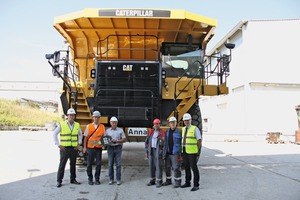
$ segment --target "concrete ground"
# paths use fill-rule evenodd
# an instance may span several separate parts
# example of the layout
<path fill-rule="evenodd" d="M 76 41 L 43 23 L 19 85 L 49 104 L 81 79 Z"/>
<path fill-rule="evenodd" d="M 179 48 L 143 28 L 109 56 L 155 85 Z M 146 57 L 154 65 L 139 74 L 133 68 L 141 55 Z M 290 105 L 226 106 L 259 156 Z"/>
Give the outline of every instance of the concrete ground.
<path fill-rule="evenodd" d="M 224 142 L 212 136 L 205 136 L 201 157 L 198 163 L 201 175 L 200 191 L 192 192 L 188 189 L 175 189 L 170 186 L 160 188 L 145 186 L 149 180 L 147 162 L 144 156 L 143 143 L 125 143 L 123 152 L 122 185 L 108 185 L 107 154 L 103 151 L 103 163 L 101 175 L 101 185 L 88 186 L 85 166 L 77 166 L 77 178 L 82 184 L 78 186 L 69 183 L 69 167 L 67 166 L 62 188 L 56 188 L 56 171 L 58 166 L 59 156 L 58 148 L 54 146 L 51 132 L 14 132 L 2 131 L 0 135 L 0 200 L 17 199 L 24 200 L 41 199 L 45 200 L 60 199 L 80 200 L 109 199 L 115 200 L 126 199 L 171 199 L 224 200 L 256 199 L 273 200 L 281 199 L 300 200 L 300 145 L 292 144 L 268 144 L 265 140 L 254 141 Z M 182 176 L 184 181 L 184 170 Z"/>

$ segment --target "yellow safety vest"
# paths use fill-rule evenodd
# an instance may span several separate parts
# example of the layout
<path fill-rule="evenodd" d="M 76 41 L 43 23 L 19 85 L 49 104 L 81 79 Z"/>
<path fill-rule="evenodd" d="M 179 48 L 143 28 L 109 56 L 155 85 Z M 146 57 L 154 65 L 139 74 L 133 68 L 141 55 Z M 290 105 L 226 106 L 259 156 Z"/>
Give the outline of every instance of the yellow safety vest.
<path fill-rule="evenodd" d="M 75 147 L 78 145 L 78 136 L 80 127 L 79 123 L 75 122 L 74 121 L 74 125 L 73 130 L 70 130 L 70 128 L 67 122 L 65 120 L 64 122 L 60 122 L 61 129 L 60 136 L 60 145 L 66 147 L 70 146 Z"/>
<path fill-rule="evenodd" d="M 185 147 L 186 153 L 193 154 L 194 154 L 198 153 L 198 149 L 197 140 L 195 136 L 195 132 L 196 126 L 193 125 L 192 124 L 188 130 L 186 137 L 186 142 Z M 182 146 L 184 143 L 184 138 L 186 127 L 182 127 Z"/>

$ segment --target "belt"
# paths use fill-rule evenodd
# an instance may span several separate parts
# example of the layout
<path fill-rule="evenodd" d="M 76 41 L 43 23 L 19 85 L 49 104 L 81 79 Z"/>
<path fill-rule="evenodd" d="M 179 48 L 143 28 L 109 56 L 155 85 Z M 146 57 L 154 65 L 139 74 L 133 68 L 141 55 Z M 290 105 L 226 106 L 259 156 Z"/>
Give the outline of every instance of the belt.
<path fill-rule="evenodd" d="M 112 145 L 108 147 L 118 148 L 116 147 L 121 147 L 121 145 Z"/>

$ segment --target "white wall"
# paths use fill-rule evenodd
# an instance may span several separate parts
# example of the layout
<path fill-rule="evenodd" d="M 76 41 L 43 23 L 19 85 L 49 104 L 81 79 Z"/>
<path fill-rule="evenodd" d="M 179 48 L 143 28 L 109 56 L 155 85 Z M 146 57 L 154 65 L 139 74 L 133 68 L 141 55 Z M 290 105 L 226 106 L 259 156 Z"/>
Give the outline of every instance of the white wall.
<path fill-rule="evenodd" d="M 200 105 L 203 117 L 207 119 L 208 123 L 203 122 L 205 127 L 209 133 L 228 134 L 265 134 L 272 131 L 292 135 L 297 128 L 297 122 L 295 106 L 300 103 L 300 63 L 297 58 L 300 57 L 300 20 L 291 20 L 287 21 L 250 21 L 239 31 L 228 40 L 238 45 L 233 51 L 233 59 L 230 66 L 230 74 L 227 85 L 230 87 L 230 94 L 226 96 L 212 97 L 200 100 Z M 269 83 L 278 83 L 278 85 L 267 84 Z M 282 83 L 288 83 L 286 86 Z"/>

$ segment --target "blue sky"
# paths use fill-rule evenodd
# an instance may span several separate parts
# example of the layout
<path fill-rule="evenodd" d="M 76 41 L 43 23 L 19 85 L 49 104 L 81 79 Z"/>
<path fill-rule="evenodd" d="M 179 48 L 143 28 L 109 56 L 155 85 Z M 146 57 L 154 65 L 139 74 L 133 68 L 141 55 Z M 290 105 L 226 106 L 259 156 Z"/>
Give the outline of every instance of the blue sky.
<path fill-rule="evenodd" d="M 85 8 L 154 8 L 177 9 L 182 9 L 218 20 L 218 25 L 215 31 L 215 35 L 208 47 L 208 50 L 221 39 L 241 20 L 256 19 L 272 19 L 295 18 L 300 18 L 300 1 L 296 0 L 228 0 L 224 1 L 220 0 L 188 0 L 184 1 L 180 0 L 154 0 L 150 1 L 116 0 L 112 1 L 94 0 L 51 0 L 46 1 L 28 0 L 24 1 L 20 0 L 1 0 L 0 5 L 0 22 L 1 26 L 0 35 L 1 40 L 0 51 L 1 66 L 0 69 L 0 81 L 7 80 L 21 80 L 44 81 L 58 81 L 57 78 L 52 77 L 51 69 L 44 56 L 47 53 L 51 53 L 58 49 L 62 49 L 64 40 L 60 35 L 53 27 L 53 20 L 55 16 L 63 15 L 72 12 L 81 10 Z"/>

